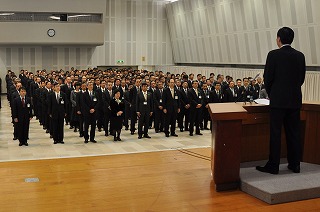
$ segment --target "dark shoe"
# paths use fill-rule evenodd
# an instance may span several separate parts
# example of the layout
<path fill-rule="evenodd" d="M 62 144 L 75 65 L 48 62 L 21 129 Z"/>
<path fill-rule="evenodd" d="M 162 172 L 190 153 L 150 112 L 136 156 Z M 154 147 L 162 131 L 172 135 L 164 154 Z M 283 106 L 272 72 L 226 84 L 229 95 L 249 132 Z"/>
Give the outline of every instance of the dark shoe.
<path fill-rule="evenodd" d="M 28 145 L 27 141 L 26 143 L 24 143 L 25 146 L 29 146 Z"/>
<path fill-rule="evenodd" d="M 51 136 L 50 134 L 50 138 L 53 138 L 52 134 Z"/>
<path fill-rule="evenodd" d="M 193 133 L 188 134 L 191 136 L 193 136 Z"/>
<path fill-rule="evenodd" d="M 80 134 L 79 137 L 84 137 L 84 135 L 82 134 Z"/>
<path fill-rule="evenodd" d="M 150 138 L 148 139 L 152 138 L 148 135 L 144 135 L 144 138 Z"/>
<path fill-rule="evenodd" d="M 117 138 L 118 141 L 122 141 L 120 137 Z"/>
<path fill-rule="evenodd" d="M 131 131 L 131 135 L 134 135 L 134 131 Z"/>
<path fill-rule="evenodd" d="M 46 130 L 46 128 L 47 127 L 43 126 L 43 129 Z"/>
<path fill-rule="evenodd" d="M 114 140 L 115 141 L 119 140 L 115 137 Z"/>
<path fill-rule="evenodd" d="M 201 133 L 196 133 L 196 135 L 204 135 Z"/>
<path fill-rule="evenodd" d="M 46 133 L 49 133 L 49 130 L 47 128 Z"/>
<path fill-rule="evenodd" d="M 73 129 L 75 127 L 71 126 L 70 125 L 69 129 Z"/>
<path fill-rule="evenodd" d="M 93 140 L 89 141 L 93 143 L 97 143 L 97 141 Z"/>
<path fill-rule="evenodd" d="M 87 138 L 84 142 L 84 143 L 88 143 L 88 142 Z"/>
<path fill-rule="evenodd" d="M 180 128 L 180 132 L 184 132 L 183 128 Z"/>
<path fill-rule="evenodd" d="M 126 132 L 129 128 L 127 127 L 125 127 Z"/>
<path fill-rule="evenodd" d="M 24 144 L 20 143 L 19 142 L 19 146 L 22 146 Z"/>
<path fill-rule="evenodd" d="M 169 134 L 165 134 L 166 137 L 169 137 Z"/>
<path fill-rule="evenodd" d="M 66 125 L 69 125 L 69 122 L 66 122 Z"/>
<path fill-rule="evenodd" d="M 142 136 L 140 135 L 139 134 L 138 139 L 142 139 Z"/>
<path fill-rule="evenodd" d="M 101 132 L 102 131 L 100 127 L 98 130 L 98 132 Z"/>
<path fill-rule="evenodd" d="M 176 134 L 171 134 L 171 136 L 178 137 L 178 135 Z"/>
<path fill-rule="evenodd" d="M 64 141 L 60 141 L 59 143 L 64 144 Z"/>
<path fill-rule="evenodd" d="M 279 169 L 269 168 L 271 167 L 265 166 L 256 166 L 256 170 L 259 170 L 257 171 L 273 174 L 277 174 L 279 173 Z"/>
<path fill-rule="evenodd" d="M 13 140 L 17 140 L 16 136 L 15 138 L 14 136 Z"/>
<path fill-rule="evenodd" d="M 210 129 L 206 127 L 203 129 L 208 130 Z"/>
<path fill-rule="evenodd" d="M 107 133 L 105 133 L 106 138 L 108 136 L 110 135 Z"/>
<path fill-rule="evenodd" d="M 159 133 L 159 130 L 155 130 L 155 133 Z"/>
<path fill-rule="evenodd" d="M 77 132 L 77 128 L 74 128 L 74 132 Z"/>
<path fill-rule="evenodd" d="M 55 141 L 54 142 L 53 144 L 57 144 L 59 142 Z"/>
<path fill-rule="evenodd" d="M 300 173 L 300 165 L 294 166 L 288 165 L 288 169 L 290 170 L 294 173 Z"/>

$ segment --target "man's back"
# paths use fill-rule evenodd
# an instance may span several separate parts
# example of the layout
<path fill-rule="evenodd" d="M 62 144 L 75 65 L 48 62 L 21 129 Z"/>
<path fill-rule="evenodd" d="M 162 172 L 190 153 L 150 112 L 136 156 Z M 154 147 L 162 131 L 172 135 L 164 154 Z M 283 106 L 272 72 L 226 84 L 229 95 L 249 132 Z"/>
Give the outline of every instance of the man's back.
<path fill-rule="evenodd" d="M 264 78 L 266 89 L 270 99 L 270 106 L 277 108 L 300 108 L 302 103 L 301 87 L 304 81 L 306 72 L 305 59 L 304 55 L 300 52 L 287 45 L 282 47 L 282 48 L 270 51 L 268 55 L 264 73 Z"/>

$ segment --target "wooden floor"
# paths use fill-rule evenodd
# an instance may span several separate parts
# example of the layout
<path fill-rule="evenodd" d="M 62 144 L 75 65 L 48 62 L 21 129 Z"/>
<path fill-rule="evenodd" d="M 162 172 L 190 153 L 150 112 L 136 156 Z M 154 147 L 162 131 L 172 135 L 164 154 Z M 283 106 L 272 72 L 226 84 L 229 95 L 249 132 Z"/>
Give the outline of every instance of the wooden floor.
<path fill-rule="evenodd" d="M 238 190 L 229 192 L 215 192 L 210 169 L 210 148 L 187 150 L 189 152 L 171 151 L 90 157 L 45 160 L 10 162 L 0 162 L 0 194 L 1 198 L 0 211 L 134 211 L 232 211 L 236 210 L 245 211 L 315 211 L 320 209 L 320 200 L 318 199 L 271 206 Z M 41 180 L 36 183 L 26 183 L 24 178 L 37 178 Z"/>

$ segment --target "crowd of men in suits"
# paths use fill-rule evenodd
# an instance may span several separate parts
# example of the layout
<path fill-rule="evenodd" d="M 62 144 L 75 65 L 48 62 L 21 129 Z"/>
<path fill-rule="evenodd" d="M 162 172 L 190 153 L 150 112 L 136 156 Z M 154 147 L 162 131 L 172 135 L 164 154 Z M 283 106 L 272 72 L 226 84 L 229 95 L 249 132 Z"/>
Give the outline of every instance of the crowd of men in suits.
<path fill-rule="evenodd" d="M 96 69 L 76 70 L 72 69 L 68 71 L 53 71 L 39 70 L 35 74 L 22 69 L 18 76 L 9 70 L 6 76 L 7 96 L 11 107 L 14 126 L 14 140 L 19 139 L 21 145 L 28 144 L 24 137 L 20 139 L 19 130 L 26 126 L 20 126 L 14 119 L 18 109 L 28 106 L 30 112 L 27 118 L 31 119 L 33 114 L 46 132 L 50 134 L 54 144 L 64 143 L 64 124 L 69 125 L 75 132 L 79 132 L 79 136 L 84 138 L 85 143 L 91 142 L 96 143 L 95 136 L 96 128 L 100 133 L 103 129 L 105 136 L 116 135 L 111 120 L 121 120 L 121 125 L 133 135 L 137 131 L 136 124 L 138 122 L 138 139 L 151 138 L 148 132 L 153 126 L 156 133 L 163 132 L 166 137 L 172 136 L 177 137 L 176 124 L 181 132 L 188 131 L 190 136 L 197 135 L 202 135 L 201 130 L 209 130 L 208 125 L 210 119 L 208 111 L 208 103 L 215 103 L 249 101 L 259 98 L 268 98 L 261 78 L 253 79 L 249 77 L 235 80 L 230 76 L 225 77 L 219 73 L 216 77 L 212 72 L 208 78 L 198 73 L 195 79 L 194 74 L 171 74 L 160 71 L 150 72 L 146 70 L 120 69 L 108 69 L 104 71 Z M 120 92 L 120 102 L 124 102 L 124 108 L 121 114 L 122 119 L 112 119 L 112 112 L 110 104 L 116 90 Z M 25 91 L 27 104 L 22 102 L 21 91 Z M 115 137 L 115 141 L 120 139 Z"/>

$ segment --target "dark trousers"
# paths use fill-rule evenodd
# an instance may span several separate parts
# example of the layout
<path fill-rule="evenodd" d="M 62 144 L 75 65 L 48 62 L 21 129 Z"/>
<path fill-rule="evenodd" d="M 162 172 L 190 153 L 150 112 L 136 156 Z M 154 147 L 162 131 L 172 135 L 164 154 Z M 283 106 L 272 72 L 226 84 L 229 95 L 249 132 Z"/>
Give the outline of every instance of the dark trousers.
<path fill-rule="evenodd" d="M 169 134 L 169 125 L 171 126 L 170 129 L 170 131 L 171 135 L 175 134 L 176 123 L 177 117 L 177 112 L 166 112 L 168 113 L 164 114 L 165 120 L 165 128 L 164 130 L 165 134 Z"/>
<path fill-rule="evenodd" d="M 289 109 L 271 108 L 270 111 L 270 151 L 268 165 L 274 168 L 278 168 L 280 163 L 281 143 L 281 134 L 282 126 L 283 124 L 286 136 L 287 152 L 287 156 L 288 162 L 291 166 L 295 166 L 300 165 L 301 157 L 301 136 L 300 129 L 301 131 L 300 122 L 300 108 L 296 109 Z"/>
<path fill-rule="evenodd" d="M 23 118 L 18 120 L 18 123 L 16 123 L 18 132 L 18 139 L 20 143 L 27 143 L 28 136 L 29 132 L 29 126 L 30 122 L 29 117 L 25 117 Z"/>
<path fill-rule="evenodd" d="M 196 128 L 196 133 L 200 133 L 200 126 L 201 112 L 201 108 L 196 109 L 190 110 L 190 123 L 189 130 L 190 134 L 193 134 L 194 130 L 194 125 Z"/>
<path fill-rule="evenodd" d="M 104 127 L 104 116 L 105 116 L 103 112 L 104 111 L 98 111 L 98 115 L 99 114 L 97 118 L 97 128 L 100 129 L 103 127 Z"/>
<path fill-rule="evenodd" d="M 70 123 L 71 113 L 72 107 L 71 103 L 68 103 L 66 106 L 66 115 L 65 119 L 66 123 Z"/>
<path fill-rule="evenodd" d="M 96 120 L 95 114 L 91 114 L 91 115 L 84 117 L 84 136 L 85 140 L 88 140 L 89 138 L 89 125 L 91 125 L 90 134 L 90 141 L 93 141 L 95 137 Z"/>
<path fill-rule="evenodd" d="M 103 121 L 103 125 L 105 133 L 106 134 L 108 134 L 108 129 L 110 133 L 112 132 L 111 125 L 110 123 L 110 130 L 109 128 L 110 116 L 110 112 L 106 112 L 105 114 L 104 112 Z"/>
<path fill-rule="evenodd" d="M 208 113 L 208 108 L 205 108 L 204 106 L 203 110 L 202 114 L 203 114 L 202 118 L 203 116 L 203 128 L 208 128 L 208 122 L 210 118 L 209 111 Z"/>
<path fill-rule="evenodd" d="M 164 129 L 164 115 L 163 110 L 161 110 L 158 108 L 157 107 L 154 111 L 154 123 L 155 131 L 163 131 Z"/>
<path fill-rule="evenodd" d="M 148 133 L 149 124 L 150 116 L 150 112 L 142 112 L 140 116 L 138 122 L 138 135 L 143 135 L 141 134 L 147 135 Z M 142 129 L 143 128 L 145 129 Z"/>
<path fill-rule="evenodd" d="M 64 125 L 64 116 L 62 115 L 57 118 L 53 119 L 52 120 L 52 132 L 53 140 L 58 142 L 63 141 Z"/>
<path fill-rule="evenodd" d="M 189 113 L 190 115 L 189 109 L 184 109 L 186 108 L 182 109 L 181 110 L 178 117 L 178 125 L 180 129 L 184 129 L 183 128 L 186 130 L 189 130 L 189 126 L 188 128 L 189 122 Z M 184 121 L 184 126 L 183 123 L 183 119 Z"/>
<path fill-rule="evenodd" d="M 123 125 L 127 128 L 129 128 L 129 119 L 131 114 L 130 113 L 130 107 L 127 103 L 125 106 L 124 119 Z"/>
<path fill-rule="evenodd" d="M 83 115 L 80 115 L 79 118 L 79 132 L 80 136 L 84 135 L 84 120 Z"/>
<path fill-rule="evenodd" d="M 131 132 L 135 132 L 135 126 L 137 119 L 137 115 L 136 113 L 135 106 L 131 106 L 130 113 L 131 111 L 131 117 L 130 130 Z"/>

